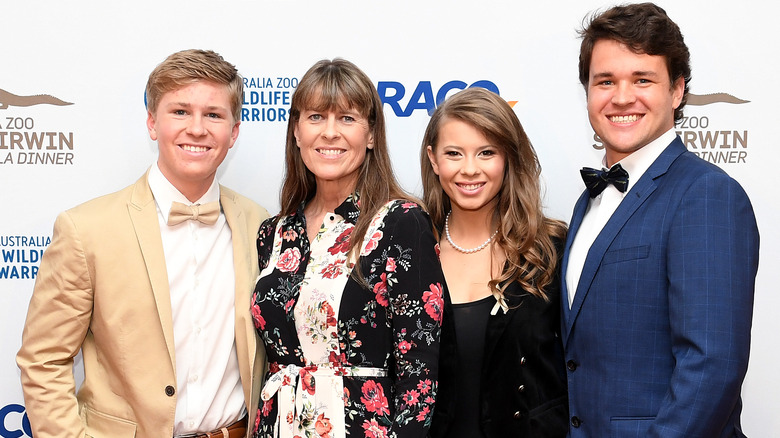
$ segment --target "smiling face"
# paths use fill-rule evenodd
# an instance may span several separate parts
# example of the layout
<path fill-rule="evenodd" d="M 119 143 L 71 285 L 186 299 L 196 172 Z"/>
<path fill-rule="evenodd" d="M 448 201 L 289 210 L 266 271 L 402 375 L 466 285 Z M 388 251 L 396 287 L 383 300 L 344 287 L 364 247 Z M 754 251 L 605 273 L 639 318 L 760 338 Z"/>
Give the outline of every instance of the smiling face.
<path fill-rule="evenodd" d="M 158 166 L 167 180 L 193 203 L 207 191 L 215 176 L 217 169 L 238 137 L 240 121 L 235 121 L 232 115 L 230 94 L 227 86 L 205 81 L 198 81 L 164 94 L 153 111 L 148 112 L 147 125 L 151 139 L 158 142 L 159 153 Z"/>
<path fill-rule="evenodd" d="M 373 137 L 367 120 L 356 111 L 334 109 L 319 111 L 304 109 L 294 127 L 294 136 L 304 164 L 314 175 L 317 182 L 318 191 L 330 187 L 337 187 L 343 197 L 355 190 L 361 166 L 366 158 L 367 149 L 373 148 Z"/>
<path fill-rule="evenodd" d="M 604 144 L 606 152 L 607 165 L 610 166 L 656 139 L 674 126 L 674 111 L 681 101 L 684 89 L 684 82 L 681 77 L 672 85 L 668 72 L 665 57 L 634 53 L 622 43 L 607 39 L 596 41 L 593 49 L 589 72 L 589 80 L 587 90 L 587 107 L 591 125 Z"/>
<path fill-rule="evenodd" d="M 453 210 L 457 209 L 473 211 L 485 208 L 494 209 L 497 202 L 497 197 L 503 184 L 505 163 L 505 157 L 503 151 L 491 142 L 472 125 L 457 119 L 446 118 L 441 121 L 437 144 L 427 146 L 428 156 L 434 172 L 438 176 L 441 186 L 450 199 Z"/>

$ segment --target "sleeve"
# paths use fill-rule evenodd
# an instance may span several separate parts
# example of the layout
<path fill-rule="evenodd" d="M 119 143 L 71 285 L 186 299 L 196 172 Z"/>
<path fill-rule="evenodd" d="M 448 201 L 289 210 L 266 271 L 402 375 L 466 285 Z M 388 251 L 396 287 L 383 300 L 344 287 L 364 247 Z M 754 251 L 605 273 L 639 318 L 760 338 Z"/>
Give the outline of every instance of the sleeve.
<path fill-rule="evenodd" d="M 740 391 L 748 364 L 755 281 L 758 264 L 759 236 L 754 214 L 748 197 L 736 181 L 721 173 L 710 173 L 696 180 L 687 191 L 673 219 L 668 245 L 669 301 L 673 354 L 676 363 L 669 389 L 647 437 L 719 437 L 727 424 L 737 421 L 741 410 Z"/>
<path fill-rule="evenodd" d="M 425 437 L 430 426 L 437 387 L 439 344 L 444 301 L 443 292 L 445 283 L 437 252 L 435 248 L 436 243 L 429 218 L 416 204 L 402 203 L 389 215 L 395 219 L 389 236 L 390 242 L 384 275 L 392 314 L 393 355 L 394 359 L 394 394 L 395 416 L 390 436 L 401 437 Z"/>
<path fill-rule="evenodd" d="M 93 290 L 84 250 L 71 217 L 66 212 L 59 215 L 55 223 L 52 241 L 43 256 L 30 303 L 22 339 L 22 346 L 17 355 L 17 363 L 21 371 L 21 380 L 27 412 L 34 436 L 38 438 L 61 437 L 83 437 L 86 433 L 80 417 L 75 392 L 76 388 L 73 367 L 74 358 L 79 351 L 87 333 L 92 313 L 93 301 Z"/>

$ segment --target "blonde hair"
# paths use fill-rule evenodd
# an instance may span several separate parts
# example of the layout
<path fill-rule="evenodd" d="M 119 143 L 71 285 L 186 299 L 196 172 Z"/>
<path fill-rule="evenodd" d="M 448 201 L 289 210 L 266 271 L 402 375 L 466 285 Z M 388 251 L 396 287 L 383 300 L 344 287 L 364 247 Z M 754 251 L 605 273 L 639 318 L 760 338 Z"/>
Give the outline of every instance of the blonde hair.
<path fill-rule="evenodd" d="M 366 150 L 366 155 L 360 169 L 356 189 L 359 195 L 360 215 L 351 234 L 348 259 L 356 256 L 372 218 L 382 205 L 391 200 L 404 199 L 419 202 L 403 190 L 395 177 L 388 152 L 382 103 L 374 85 L 364 72 L 347 60 L 338 58 L 331 60 L 322 60 L 314 64 L 302 77 L 292 97 L 285 149 L 286 159 L 286 172 L 280 195 L 281 215 L 293 215 L 300 205 L 313 197 L 317 190 L 315 176 L 304 164 L 294 136 L 295 127 L 303 110 L 325 111 L 330 110 L 354 110 L 367 119 L 370 131 L 373 137 L 373 147 Z M 357 264 L 355 270 L 358 278 L 362 278 Z"/>
<path fill-rule="evenodd" d="M 548 299 L 543 290 L 554 280 L 559 255 L 553 239 L 563 240 L 567 229 L 563 222 L 545 217 L 541 201 L 540 180 L 541 166 L 529 140 L 512 108 L 495 93 L 481 88 L 469 88 L 452 96 L 436 109 L 428 125 L 423 139 L 420 158 L 425 203 L 435 228 L 439 231 L 443 229 L 446 215 L 451 210 L 451 203 L 431 165 L 427 152 L 428 146 L 436 150 L 441 125 L 444 119 L 456 119 L 471 125 L 502 151 L 505 158 L 504 177 L 494 212 L 498 228 L 498 234 L 493 244 L 499 246 L 506 256 L 506 262 L 499 276 L 489 282 L 490 289 L 501 296 L 510 283 L 516 280 L 527 293 Z"/>
<path fill-rule="evenodd" d="M 177 52 L 169 56 L 153 70 L 148 79 L 146 89 L 147 110 L 154 114 L 163 95 L 168 92 L 174 91 L 198 81 L 207 81 L 227 86 L 231 102 L 231 114 L 236 122 L 241 121 L 241 111 L 243 100 L 243 80 L 234 65 L 226 61 L 218 53 L 208 50 L 201 50 L 191 49 Z"/>

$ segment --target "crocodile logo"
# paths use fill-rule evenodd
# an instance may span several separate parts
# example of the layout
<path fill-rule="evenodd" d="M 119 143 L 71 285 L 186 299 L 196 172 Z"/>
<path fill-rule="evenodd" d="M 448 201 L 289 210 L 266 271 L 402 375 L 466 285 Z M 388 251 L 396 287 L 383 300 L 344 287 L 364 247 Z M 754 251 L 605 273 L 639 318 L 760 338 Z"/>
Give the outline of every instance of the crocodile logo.
<path fill-rule="evenodd" d="M 64 101 L 56 97 L 46 94 L 26 96 L 19 96 L 2 89 L 0 89 L 0 110 L 9 108 L 9 106 L 20 107 L 27 107 L 37 105 L 46 104 L 60 106 L 72 105 L 73 103 Z"/>
<path fill-rule="evenodd" d="M 687 104 L 694 106 L 702 106 L 717 103 L 739 104 L 748 103 L 751 101 L 740 99 L 727 93 L 720 92 L 711 94 L 699 95 L 689 93 Z"/>

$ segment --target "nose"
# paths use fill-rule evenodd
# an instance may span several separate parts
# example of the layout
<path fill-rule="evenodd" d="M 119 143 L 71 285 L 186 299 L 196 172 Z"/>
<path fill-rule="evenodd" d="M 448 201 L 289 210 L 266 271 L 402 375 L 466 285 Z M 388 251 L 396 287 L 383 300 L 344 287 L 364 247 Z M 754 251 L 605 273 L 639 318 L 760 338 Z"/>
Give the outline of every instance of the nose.
<path fill-rule="evenodd" d="M 462 168 L 461 166 L 461 174 L 466 175 L 475 175 L 481 173 L 475 157 L 464 157 Z"/>
<path fill-rule="evenodd" d="M 187 127 L 187 132 L 194 136 L 202 136 L 205 132 L 205 127 L 202 118 L 196 116 L 190 118 L 190 122 Z"/>
<path fill-rule="evenodd" d="M 337 124 L 336 116 L 333 114 L 329 114 L 325 123 L 323 127 L 322 134 L 323 137 L 329 139 L 337 138 L 339 136 L 339 132 Z"/>
<path fill-rule="evenodd" d="M 612 103 L 616 105 L 628 105 L 634 102 L 636 98 L 634 91 L 632 87 L 632 84 L 624 82 L 619 82 L 616 87 L 614 93 L 612 97 Z"/>

